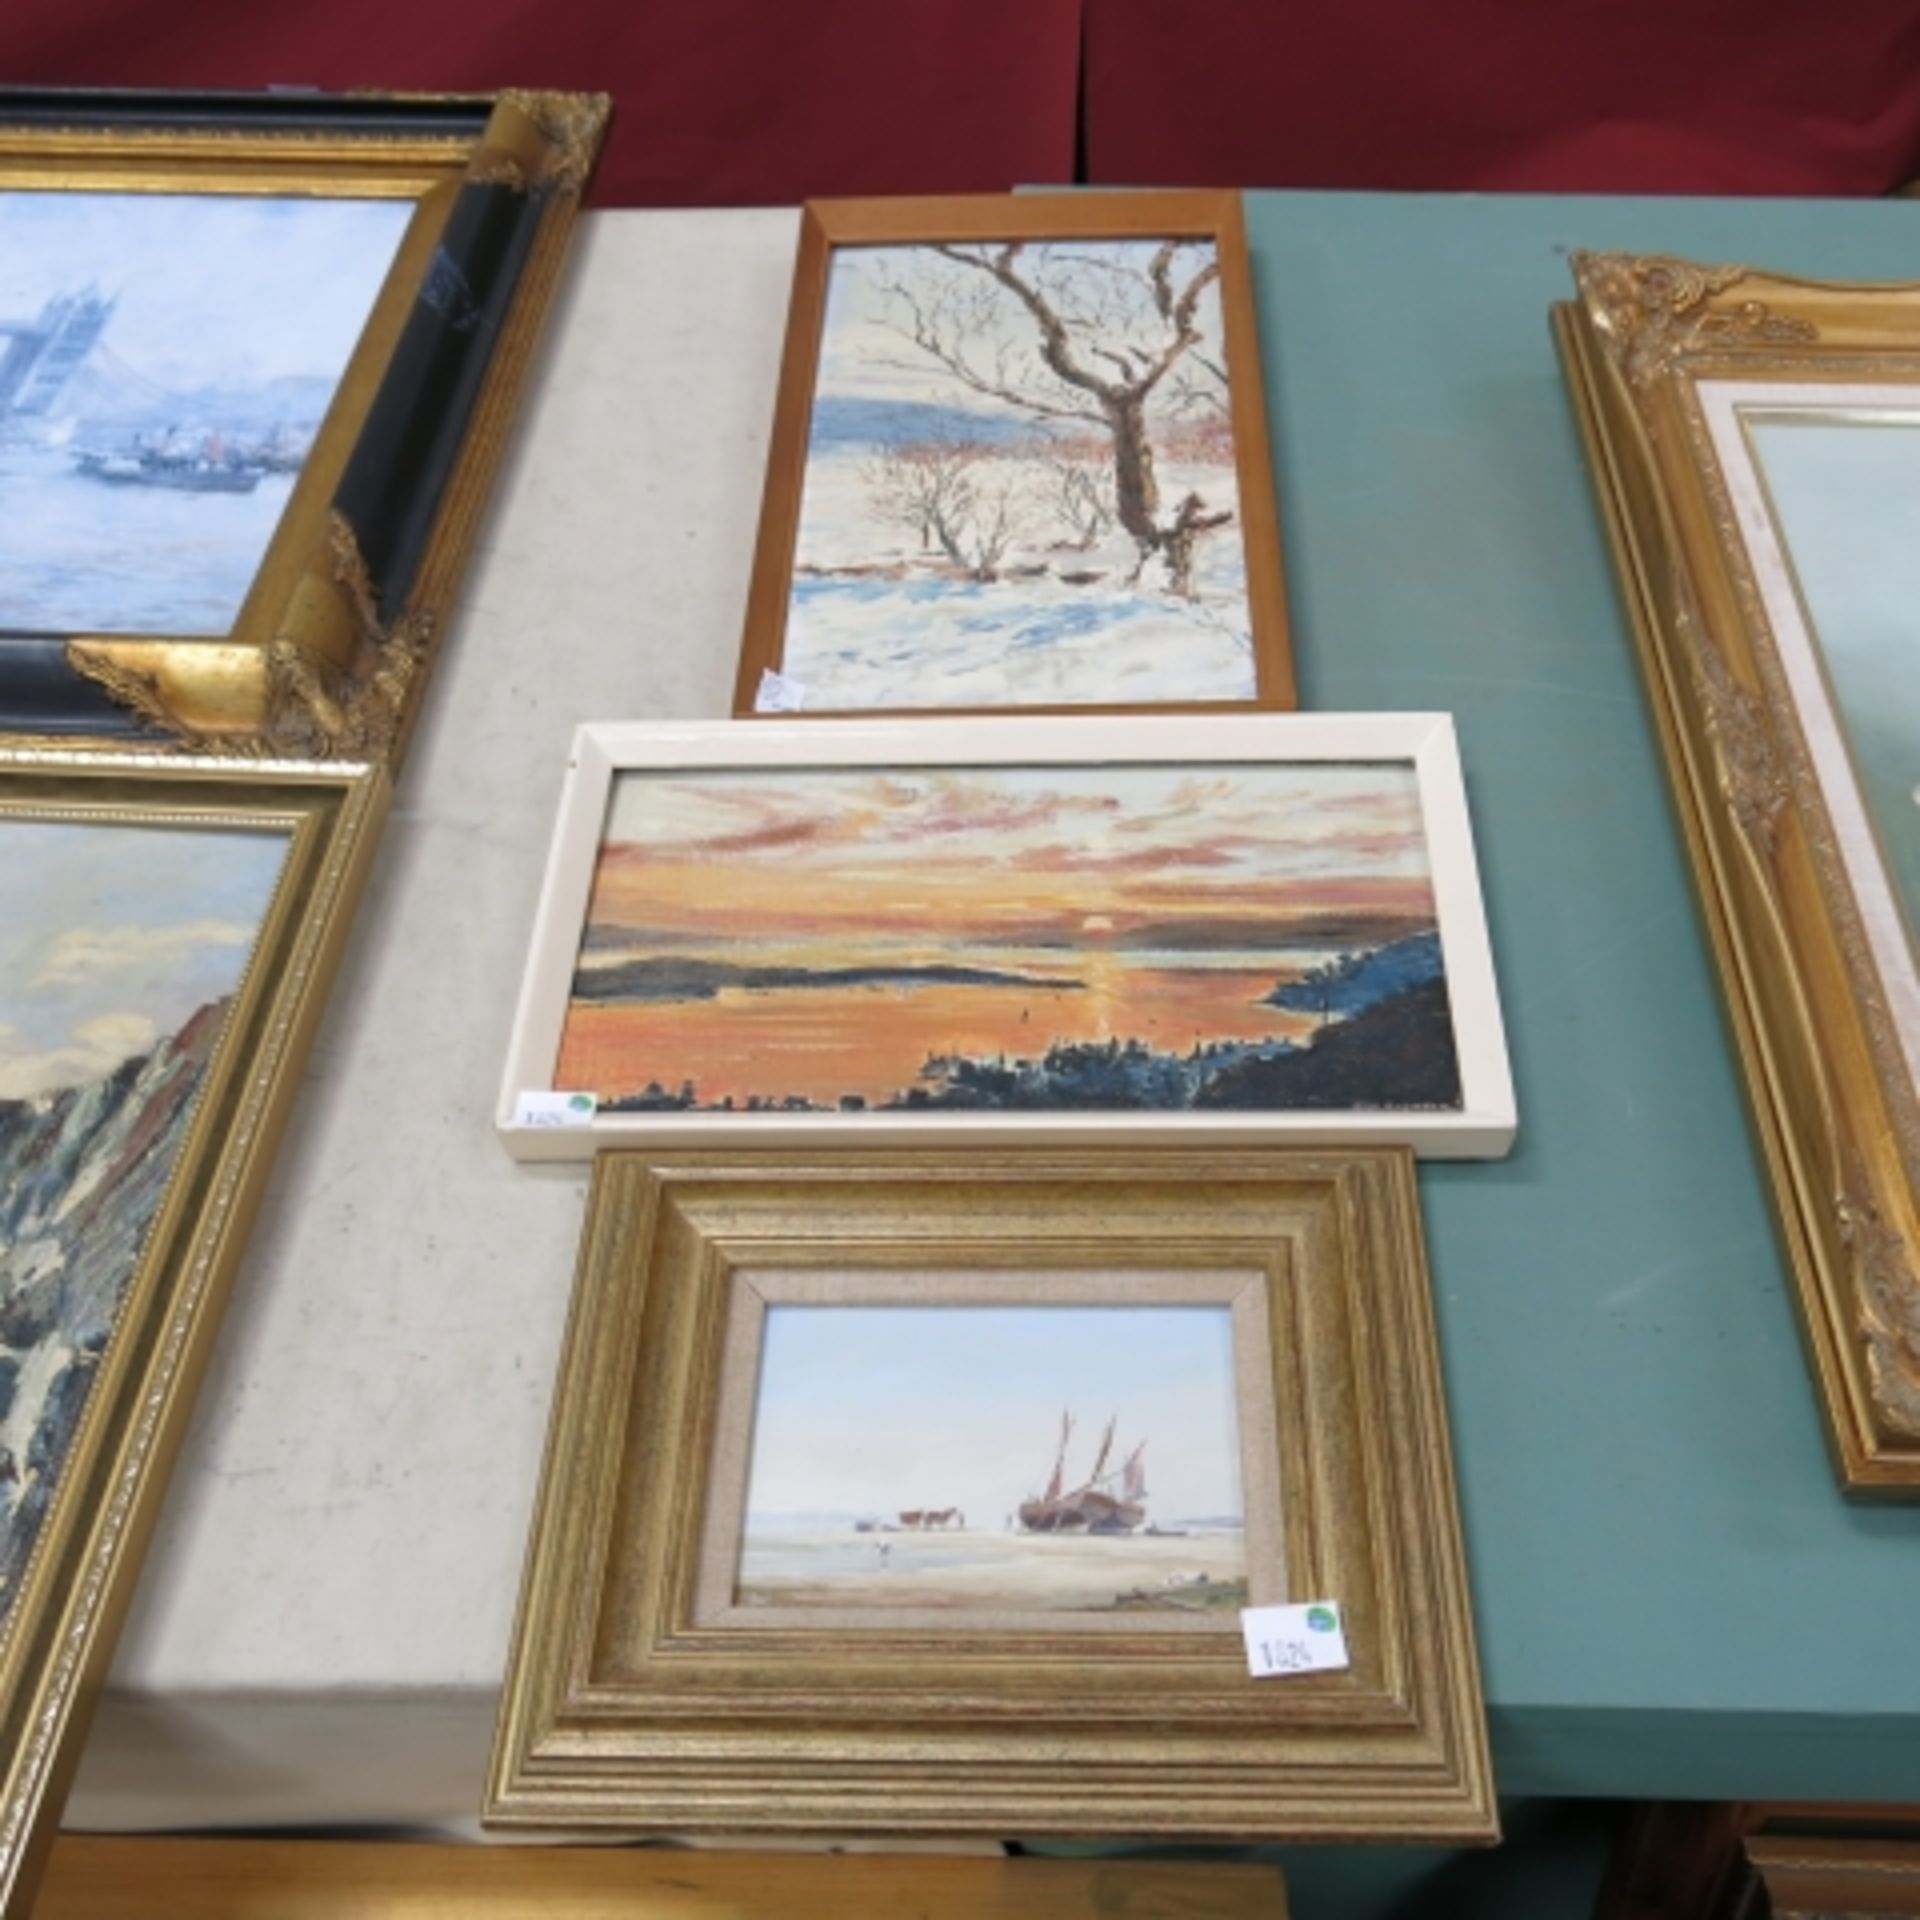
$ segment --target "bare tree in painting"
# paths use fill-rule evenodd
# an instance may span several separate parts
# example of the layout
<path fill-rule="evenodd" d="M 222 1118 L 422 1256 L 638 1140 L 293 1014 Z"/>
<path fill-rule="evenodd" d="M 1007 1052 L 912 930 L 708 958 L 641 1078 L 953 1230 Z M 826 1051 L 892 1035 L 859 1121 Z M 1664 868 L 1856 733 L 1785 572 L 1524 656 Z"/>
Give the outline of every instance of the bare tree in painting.
<path fill-rule="evenodd" d="M 1174 410 L 1184 417 L 1223 423 L 1230 421 L 1229 389 L 1225 368 L 1219 361 L 1196 348 L 1189 354 L 1186 364 L 1176 370 L 1171 382 Z"/>
<path fill-rule="evenodd" d="M 1211 510 L 1197 492 L 1188 492 L 1169 515 L 1164 509 L 1147 419 L 1148 404 L 1171 374 L 1205 344 L 1199 317 L 1202 297 L 1219 278 L 1213 249 L 1167 239 L 1137 265 L 1120 256 L 1015 241 L 998 244 L 936 244 L 923 250 L 960 271 L 943 276 L 891 277 L 880 284 L 895 308 L 894 330 L 965 388 L 1038 420 L 1086 423 L 1101 429 L 1110 445 L 1116 518 L 1139 554 L 1133 578 L 1157 555 L 1173 592 L 1192 599 L 1194 549 L 1201 535 L 1230 523 L 1231 510 Z M 1030 351 L 1009 344 L 998 322 L 1008 297 L 1033 328 Z"/>
<path fill-rule="evenodd" d="M 1064 536 L 1061 545 L 1083 554 L 1095 548 L 1114 524 L 1116 509 L 1112 462 L 1105 447 L 1091 436 L 1080 435 L 1043 441 L 1041 459 L 1045 471 L 1047 503 Z"/>
<path fill-rule="evenodd" d="M 1339 954 L 1305 972 L 1298 982 L 1298 991 L 1316 1003 L 1322 1029 L 1328 1024 L 1336 995 L 1362 970 L 1366 955 L 1352 951 Z"/>
<path fill-rule="evenodd" d="M 874 509 L 880 516 L 917 534 L 924 552 L 937 547 L 954 567 L 976 582 L 992 582 L 1018 533 L 1023 494 L 1018 474 L 978 441 L 932 438 L 882 446 L 862 469 Z"/>

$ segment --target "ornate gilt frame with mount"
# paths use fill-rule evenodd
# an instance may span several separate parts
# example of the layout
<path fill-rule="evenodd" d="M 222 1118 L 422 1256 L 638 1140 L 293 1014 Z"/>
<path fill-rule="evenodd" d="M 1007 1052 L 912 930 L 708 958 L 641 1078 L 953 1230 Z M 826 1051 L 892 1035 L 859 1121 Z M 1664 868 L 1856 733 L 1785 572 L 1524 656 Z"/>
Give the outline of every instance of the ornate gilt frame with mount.
<path fill-rule="evenodd" d="M 232 419 L 218 412 L 223 369 L 200 363 L 174 381 L 149 329 L 144 365 L 112 354 L 116 333 L 134 334 L 142 221 L 124 221 L 124 241 L 84 257 L 47 201 L 84 195 L 89 218 L 125 196 L 152 196 L 156 216 L 195 201 L 268 208 L 404 202 L 388 266 L 370 266 L 371 304 L 330 365 L 323 415 L 281 443 L 263 501 L 284 501 L 226 625 L 178 632 L 164 613 L 134 612 L 110 624 L 21 590 L 0 597 L 0 735 L 81 738 L 169 751 L 356 759 L 399 757 L 608 117 L 604 96 L 511 91 L 485 98 L 0 92 L 0 200 L 47 238 L 42 258 L 19 244 L 0 292 L 0 483 L 20 500 L 71 484 L 75 462 L 101 480 L 86 510 L 104 516 L 151 486 L 241 492 Z M 243 316 L 250 256 L 240 247 L 190 264 L 203 286 L 228 289 Z M 276 294 L 255 366 L 284 365 L 292 301 Z M 185 547 L 230 503 L 219 500 L 180 520 Z M 260 378 L 250 418 L 257 433 L 269 419 L 275 382 Z M 311 258 L 303 281 L 317 301 L 336 259 Z M 206 307 L 184 320 L 177 302 L 168 311 L 177 330 L 206 332 Z M 157 570 L 151 553 L 120 560 L 130 578 Z M 76 565 L 99 569 L 98 541 Z"/>
<path fill-rule="evenodd" d="M 1497 1829 L 1412 1158 L 1399 1151 L 1036 1149 L 604 1155 L 597 1162 L 484 1814 L 502 1826 L 774 1835 L 1096 1835 L 1488 1842 Z M 1347 1625 L 1347 1669 L 1251 1678 L 1237 1611 L 1252 1604 L 1337 1601 Z M 1101 1482 L 1102 1445 L 1085 1488 L 1019 1497 L 1076 1391 L 1155 1453 Z M 1238 1480 L 1194 1478 L 1207 1431 L 1237 1434 Z M 828 1511 L 909 1490 L 961 1501 L 955 1512 Z M 1214 1324 L 1211 1367 L 1189 1365 L 1176 1326 L 1194 1310 Z M 1143 1504 L 1109 1528 L 1089 1501 L 1099 1483 Z"/>
<path fill-rule="evenodd" d="M 1666 258 L 1575 254 L 1578 299 L 1555 310 L 1555 326 L 1597 485 L 1716 959 L 1839 1476 L 1850 1492 L 1920 1494 L 1920 990 L 1912 919 L 1913 819 L 1875 773 L 1884 726 L 1895 721 L 1920 773 L 1911 707 L 1866 693 L 1869 657 L 1913 650 L 1913 605 L 1892 594 L 1862 617 L 1853 600 L 1865 575 L 1849 561 L 1834 475 L 1892 452 L 1892 429 L 1920 426 L 1920 288 L 1823 284 Z M 1816 431 L 1836 462 L 1796 495 L 1785 483 L 1809 466 Z M 1910 665 L 1888 686 L 1920 684 Z"/>

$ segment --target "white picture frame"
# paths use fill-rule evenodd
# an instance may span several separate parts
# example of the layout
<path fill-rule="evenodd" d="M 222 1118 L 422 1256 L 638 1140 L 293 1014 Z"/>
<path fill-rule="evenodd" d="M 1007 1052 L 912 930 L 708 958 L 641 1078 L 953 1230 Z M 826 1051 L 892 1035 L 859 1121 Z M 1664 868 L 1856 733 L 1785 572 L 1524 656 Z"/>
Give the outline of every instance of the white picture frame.
<path fill-rule="evenodd" d="M 940 1146 L 1010 1142 L 1397 1145 L 1434 1158 L 1495 1158 L 1509 1150 L 1517 1126 L 1514 1097 L 1455 734 L 1448 714 L 1275 714 L 1197 717 L 976 718 L 713 722 L 588 723 L 575 736 L 502 1079 L 495 1123 L 508 1150 L 519 1160 L 581 1160 L 606 1147 L 857 1145 Z M 1411 767 L 1417 788 L 1458 1061 L 1460 1104 L 1443 1108 L 1019 1110 L 595 1111 L 591 1116 L 537 1111 L 556 1093 L 554 1074 L 610 800 L 617 777 L 633 771 L 916 770 L 939 768 L 1271 766 L 1394 762 Z"/>

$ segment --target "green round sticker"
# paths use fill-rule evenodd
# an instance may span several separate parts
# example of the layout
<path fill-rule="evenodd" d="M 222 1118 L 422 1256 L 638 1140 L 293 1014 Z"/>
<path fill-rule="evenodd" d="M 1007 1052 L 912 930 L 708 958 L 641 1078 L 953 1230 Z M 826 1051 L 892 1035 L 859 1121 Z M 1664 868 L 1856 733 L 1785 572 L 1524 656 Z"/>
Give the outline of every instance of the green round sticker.
<path fill-rule="evenodd" d="M 594 1105 L 594 1097 L 585 1093 L 576 1093 L 569 1097 L 568 1104 L 569 1109 L 576 1112 L 591 1111 Z"/>
<path fill-rule="evenodd" d="M 1309 1627 L 1318 1632 L 1331 1632 L 1337 1627 L 1337 1617 L 1332 1609 L 1324 1606 L 1312 1606 L 1307 1609 L 1306 1618 Z"/>

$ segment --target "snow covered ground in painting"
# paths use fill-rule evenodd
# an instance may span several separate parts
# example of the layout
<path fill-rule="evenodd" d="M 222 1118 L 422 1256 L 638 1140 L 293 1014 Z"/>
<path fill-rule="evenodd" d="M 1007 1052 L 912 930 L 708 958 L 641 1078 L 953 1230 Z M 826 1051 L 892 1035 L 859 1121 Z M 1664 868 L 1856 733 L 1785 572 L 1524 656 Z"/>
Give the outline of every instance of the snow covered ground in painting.
<path fill-rule="evenodd" d="M 866 475 L 873 447 L 855 444 L 816 449 L 809 460 L 782 670 L 812 708 L 860 708 L 1177 702 L 1250 699 L 1256 691 L 1241 527 L 1237 519 L 1198 541 L 1193 600 L 1168 592 L 1157 560 L 1130 586 L 1136 555 L 1131 539 L 1116 529 L 1089 551 L 1053 544 L 1043 530 L 1011 552 L 998 580 L 970 581 L 926 556 L 908 530 L 876 532 Z M 1189 465 L 1162 458 L 1158 475 L 1163 502 L 1174 503 L 1193 490 L 1213 509 L 1238 506 L 1234 473 L 1222 465 Z"/>

